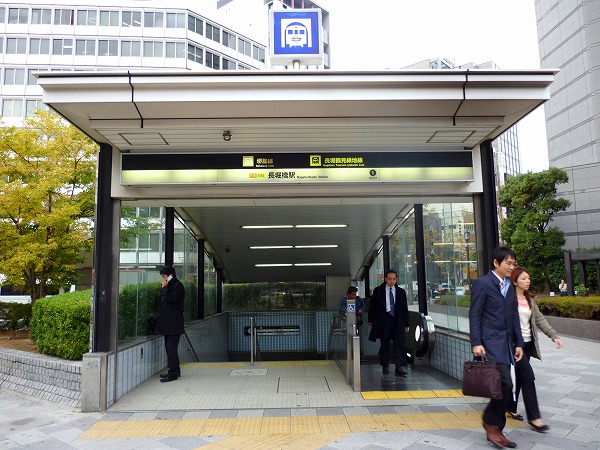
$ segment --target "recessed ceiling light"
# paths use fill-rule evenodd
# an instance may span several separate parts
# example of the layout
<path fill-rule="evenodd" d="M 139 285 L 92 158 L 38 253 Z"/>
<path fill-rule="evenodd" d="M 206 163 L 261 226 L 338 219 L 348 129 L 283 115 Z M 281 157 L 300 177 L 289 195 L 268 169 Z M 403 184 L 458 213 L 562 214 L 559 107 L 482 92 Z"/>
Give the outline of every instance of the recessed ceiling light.
<path fill-rule="evenodd" d="M 290 267 L 294 265 L 292 264 L 278 264 L 272 263 L 274 264 L 255 264 L 255 267 Z"/>
<path fill-rule="evenodd" d="M 247 229 L 266 229 L 291 228 L 295 227 L 292 225 L 257 225 L 253 226 L 243 226 L 240 228 Z"/>
<path fill-rule="evenodd" d="M 251 246 L 248 248 L 253 249 L 260 249 L 264 250 L 269 249 L 291 249 L 295 247 L 291 245 L 282 245 L 280 246 Z"/>
<path fill-rule="evenodd" d="M 323 245 L 297 245 L 293 247 L 296 248 L 301 249 L 314 248 L 336 248 L 339 246 L 336 244 L 325 244 Z"/>
<path fill-rule="evenodd" d="M 330 266 L 333 264 L 331 263 L 295 263 L 294 266 Z"/>

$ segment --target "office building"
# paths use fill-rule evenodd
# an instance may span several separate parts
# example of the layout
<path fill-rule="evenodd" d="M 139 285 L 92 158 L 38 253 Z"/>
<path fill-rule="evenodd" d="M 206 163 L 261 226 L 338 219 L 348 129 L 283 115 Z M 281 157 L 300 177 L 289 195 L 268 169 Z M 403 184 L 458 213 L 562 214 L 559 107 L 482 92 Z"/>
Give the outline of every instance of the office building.
<path fill-rule="evenodd" d="M 598 135 L 600 128 L 600 101 L 596 92 L 600 89 L 600 2 L 577 0 L 566 2 L 555 0 L 539 0 L 535 2 L 537 21 L 541 68 L 561 69 L 551 87 L 551 99 L 545 105 L 549 166 L 564 169 L 569 177 L 569 183 L 558 186 L 558 195 L 571 200 L 571 207 L 565 212 L 554 215 L 553 223 L 565 232 L 567 250 L 600 248 L 600 176 L 600 143 Z"/>

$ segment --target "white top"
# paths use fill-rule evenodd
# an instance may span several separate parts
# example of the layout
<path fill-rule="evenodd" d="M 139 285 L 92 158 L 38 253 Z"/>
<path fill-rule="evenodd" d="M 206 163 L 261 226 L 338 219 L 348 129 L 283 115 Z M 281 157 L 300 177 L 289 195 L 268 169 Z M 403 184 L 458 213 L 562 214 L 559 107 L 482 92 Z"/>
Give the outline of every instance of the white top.
<path fill-rule="evenodd" d="M 527 306 L 519 306 L 518 309 L 519 313 L 520 323 L 522 334 L 524 342 L 530 342 L 532 339 L 530 321 L 532 313 L 530 308 Z"/>

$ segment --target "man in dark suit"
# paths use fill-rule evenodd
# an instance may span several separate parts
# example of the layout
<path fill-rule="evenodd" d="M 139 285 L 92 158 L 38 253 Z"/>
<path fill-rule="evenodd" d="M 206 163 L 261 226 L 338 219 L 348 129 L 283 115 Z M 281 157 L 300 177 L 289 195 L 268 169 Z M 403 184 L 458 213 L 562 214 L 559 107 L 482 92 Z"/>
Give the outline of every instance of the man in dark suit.
<path fill-rule="evenodd" d="M 405 377 L 408 373 L 402 368 L 406 363 L 406 353 L 404 349 L 405 335 L 409 330 L 409 321 L 406 291 L 396 285 L 397 273 L 393 270 L 388 270 L 385 275 L 385 282 L 374 289 L 369 305 L 368 314 L 368 325 L 372 327 L 369 336 L 370 341 L 380 340 L 379 356 L 384 375 L 389 373 L 389 359 L 390 341 L 394 340 L 395 375 Z"/>
<path fill-rule="evenodd" d="M 479 357 L 486 355 L 489 360 L 500 363 L 502 390 L 502 399 L 491 399 L 483 414 L 483 426 L 487 434 L 487 440 L 499 448 L 515 448 L 516 444 L 505 437 L 502 432 L 506 423 L 505 410 L 512 396 L 512 383 L 510 373 L 510 366 L 522 358 L 524 344 L 520 324 L 515 291 L 509 278 L 516 264 L 516 254 L 508 247 L 499 247 L 493 251 L 492 270 L 472 284 L 471 303 L 469 312 L 470 328 L 470 339 L 474 356 Z"/>
<path fill-rule="evenodd" d="M 178 351 L 178 347 L 181 335 L 184 333 L 184 309 L 185 289 L 182 283 L 176 277 L 175 269 L 170 266 L 165 266 L 159 271 L 162 277 L 161 288 L 161 292 L 162 300 L 155 327 L 155 334 L 164 335 L 165 348 L 167 355 L 167 359 L 168 373 L 160 376 L 160 382 L 168 382 L 176 380 L 181 374 L 179 363 Z"/>

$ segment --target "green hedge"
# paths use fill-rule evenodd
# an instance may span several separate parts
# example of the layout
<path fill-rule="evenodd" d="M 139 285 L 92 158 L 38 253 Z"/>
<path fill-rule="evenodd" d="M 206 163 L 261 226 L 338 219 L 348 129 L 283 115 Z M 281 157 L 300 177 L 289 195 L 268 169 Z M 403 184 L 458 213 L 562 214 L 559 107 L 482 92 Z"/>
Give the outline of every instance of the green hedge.
<path fill-rule="evenodd" d="M 35 302 L 32 315 L 30 337 L 42 354 L 56 356 L 71 360 L 81 360 L 83 355 L 89 351 L 91 312 L 91 290 L 84 290 L 40 299 Z"/>
<path fill-rule="evenodd" d="M 468 308 L 470 307 L 470 296 L 456 296 L 451 294 L 447 294 L 437 299 L 433 299 L 434 304 L 440 305 L 451 306 L 463 307 Z"/>
<path fill-rule="evenodd" d="M 600 320 L 600 297 L 577 297 L 568 296 L 564 297 L 557 297 L 535 298 L 540 310 L 544 315 L 560 317 L 594 320 Z"/>
<path fill-rule="evenodd" d="M 0 302 L 0 330 L 17 330 L 29 327 L 32 313 L 32 305 L 30 302 L 25 304 L 12 302 Z"/>

